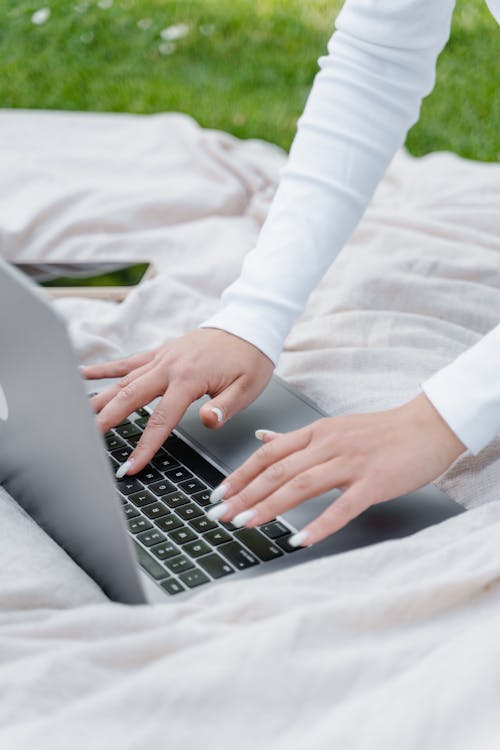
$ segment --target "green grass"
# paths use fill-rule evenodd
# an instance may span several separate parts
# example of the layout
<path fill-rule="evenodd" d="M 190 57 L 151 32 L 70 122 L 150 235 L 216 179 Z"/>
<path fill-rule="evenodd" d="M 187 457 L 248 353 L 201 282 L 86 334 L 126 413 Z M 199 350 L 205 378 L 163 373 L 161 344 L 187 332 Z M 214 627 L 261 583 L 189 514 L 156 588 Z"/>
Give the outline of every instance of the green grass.
<path fill-rule="evenodd" d="M 0 107 L 136 112 L 181 111 L 192 115 L 202 126 L 223 129 L 243 138 L 259 137 L 288 148 L 317 67 L 317 58 L 323 53 L 341 2 L 333 0 L 117 0 L 108 8 L 101 8 L 96 0 L 0 0 Z M 495 161 L 500 159 L 500 78 L 497 65 L 500 58 L 500 31 L 481 0 L 458 0 L 451 41 L 440 59 L 436 90 L 424 103 L 421 120 L 408 135 L 408 148 L 417 155 L 438 149 L 448 149 L 470 158 Z M 189 34 L 176 42 L 172 54 L 160 53 L 160 30 L 179 22 L 190 24 Z M 31 22 L 32 13 L 44 5 L 51 8 L 51 18 L 39 27 Z"/>

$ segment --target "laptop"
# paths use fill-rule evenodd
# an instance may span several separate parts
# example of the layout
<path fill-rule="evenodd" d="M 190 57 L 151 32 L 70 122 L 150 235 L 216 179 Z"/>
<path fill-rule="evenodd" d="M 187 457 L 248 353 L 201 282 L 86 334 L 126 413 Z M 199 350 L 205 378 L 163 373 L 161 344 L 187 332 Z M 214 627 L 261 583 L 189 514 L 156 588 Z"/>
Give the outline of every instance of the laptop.
<path fill-rule="evenodd" d="M 267 574 L 321 557 L 408 535 L 460 513 L 463 509 L 432 485 L 369 509 L 342 530 L 310 548 L 292 548 L 287 539 L 325 509 L 339 493 L 330 492 L 306 502 L 257 529 L 237 529 L 230 524 L 210 521 L 206 515 L 211 491 L 259 446 L 253 431 L 269 424 L 278 431 L 294 430 L 326 414 L 276 375 L 256 402 L 215 432 L 203 427 L 198 417 L 199 402 L 195 402 L 149 465 L 138 476 L 115 480 L 114 471 L 136 444 L 151 412 L 142 408 L 103 437 L 99 433 L 88 399 L 88 391 L 96 385 L 83 383 L 64 322 L 44 292 L 6 263 L 0 260 L 0 483 L 33 519 L 96 581 L 108 598 L 125 604 L 182 600 L 207 587 Z"/>

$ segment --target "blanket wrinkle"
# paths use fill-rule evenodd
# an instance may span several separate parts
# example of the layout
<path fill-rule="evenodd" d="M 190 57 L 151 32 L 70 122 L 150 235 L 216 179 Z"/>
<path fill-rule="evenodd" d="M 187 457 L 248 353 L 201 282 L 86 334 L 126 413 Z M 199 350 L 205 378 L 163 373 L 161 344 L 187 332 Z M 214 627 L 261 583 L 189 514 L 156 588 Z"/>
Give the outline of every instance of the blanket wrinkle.
<path fill-rule="evenodd" d="M 355 750 L 462 750 L 498 748 L 500 728 L 496 698 L 499 690 L 500 563 L 497 556 L 500 531 L 500 438 L 475 457 L 464 455 L 436 482 L 470 511 L 412 536 L 308 563 L 283 572 L 200 591 L 190 601 L 130 608 L 107 601 L 95 583 L 0 490 L 3 542 L 0 548 L 0 745 L 3 750 L 31 750 L 34 745 L 52 750 L 134 750 L 167 742 L 173 750 L 228 749 L 300 750 L 339 747 Z M 4 110 L 0 112 L 0 255 L 11 260 L 153 260 L 158 276 L 132 292 L 124 303 L 69 299 L 58 302 L 81 362 L 100 361 L 151 348 L 195 327 L 216 310 L 221 293 L 238 276 L 244 256 L 254 246 L 277 185 L 286 155 L 275 146 L 202 129 L 189 117 L 173 113 L 148 116 Z M 473 163 L 449 154 L 433 154 L 417 160 L 400 151 L 392 163 L 359 228 L 318 285 L 289 336 L 277 372 L 332 414 L 390 408 L 418 393 L 420 383 L 497 324 L 500 317 L 500 165 Z"/>

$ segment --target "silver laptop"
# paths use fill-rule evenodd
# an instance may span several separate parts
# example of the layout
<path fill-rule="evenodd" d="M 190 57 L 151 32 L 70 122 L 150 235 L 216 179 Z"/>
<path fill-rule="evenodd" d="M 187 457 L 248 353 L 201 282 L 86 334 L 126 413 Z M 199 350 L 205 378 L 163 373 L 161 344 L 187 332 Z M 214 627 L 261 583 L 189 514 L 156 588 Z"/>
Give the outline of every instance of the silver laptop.
<path fill-rule="evenodd" d="M 203 427 L 198 418 L 199 403 L 194 404 L 148 467 L 136 476 L 117 481 L 113 470 L 131 451 L 147 421 L 149 411 L 143 408 L 101 438 L 63 321 L 43 293 L 10 265 L 0 262 L 0 483 L 100 586 L 111 599 L 126 603 L 182 600 L 194 592 L 230 581 L 265 574 L 323 556 L 407 535 L 460 513 L 462 508 L 431 486 L 372 508 L 330 538 L 307 549 L 292 549 L 287 538 L 327 507 L 337 495 L 332 492 L 306 502 L 256 530 L 242 529 L 208 520 L 206 514 L 211 490 L 258 447 L 253 431 L 268 424 L 281 431 L 293 430 L 325 415 L 321 410 L 276 376 L 256 402 L 216 432 Z"/>

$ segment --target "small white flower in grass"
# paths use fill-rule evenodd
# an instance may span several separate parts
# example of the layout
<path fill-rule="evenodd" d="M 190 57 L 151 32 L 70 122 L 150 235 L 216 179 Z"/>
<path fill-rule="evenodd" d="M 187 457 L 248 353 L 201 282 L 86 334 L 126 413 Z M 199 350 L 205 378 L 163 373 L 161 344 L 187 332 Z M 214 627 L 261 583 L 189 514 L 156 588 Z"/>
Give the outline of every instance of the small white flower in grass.
<path fill-rule="evenodd" d="M 204 25 L 200 25 L 199 30 L 200 33 L 205 36 L 212 36 L 215 31 L 215 25 L 213 24 L 202 24 Z"/>
<path fill-rule="evenodd" d="M 51 14 L 50 8 L 46 7 L 40 9 L 33 13 L 31 18 L 31 22 L 36 25 L 42 25 L 46 23 L 49 19 Z"/>
<path fill-rule="evenodd" d="M 87 45 L 92 43 L 94 39 L 94 33 L 91 31 L 84 33 L 80 35 L 80 40 L 82 43 Z"/>
<path fill-rule="evenodd" d="M 86 13 L 88 11 L 89 7 L 89 3 L 84 0 L 85 1 L 75 4 L 74 8 L 77 13 L 82 14 Z"/>
<path fill-rule="evenodd" d="M 113 6 L 113 1 L 115 0 L 98 0 L 97 4 L 99 8 L 104 10 L 109 9 Z"/>
<path fill-rule="evenodd" d="M 165 41 L 172 41 L 180 39 L 184 37 L 188 34 L 190 30 L 190 26 L 184 23 L 180 23 L 167 27 L 160 32 L 161 38 Z"/>
<path fill-rule="evenodd" d="M 161 55 L 170 55 L 175 51 L 176 47 L 175 43 L 171 42 L 162 42 L 161 44 L 160 42 L 158 49 Z"/>
<path fill-rule="evenodd" d="M 137 27 L 142 30 L 147 30 L 151 27 L 153 22 L 151 18 L 142 18 L 144 19 L 140 19 L 137 23 Z"/>

